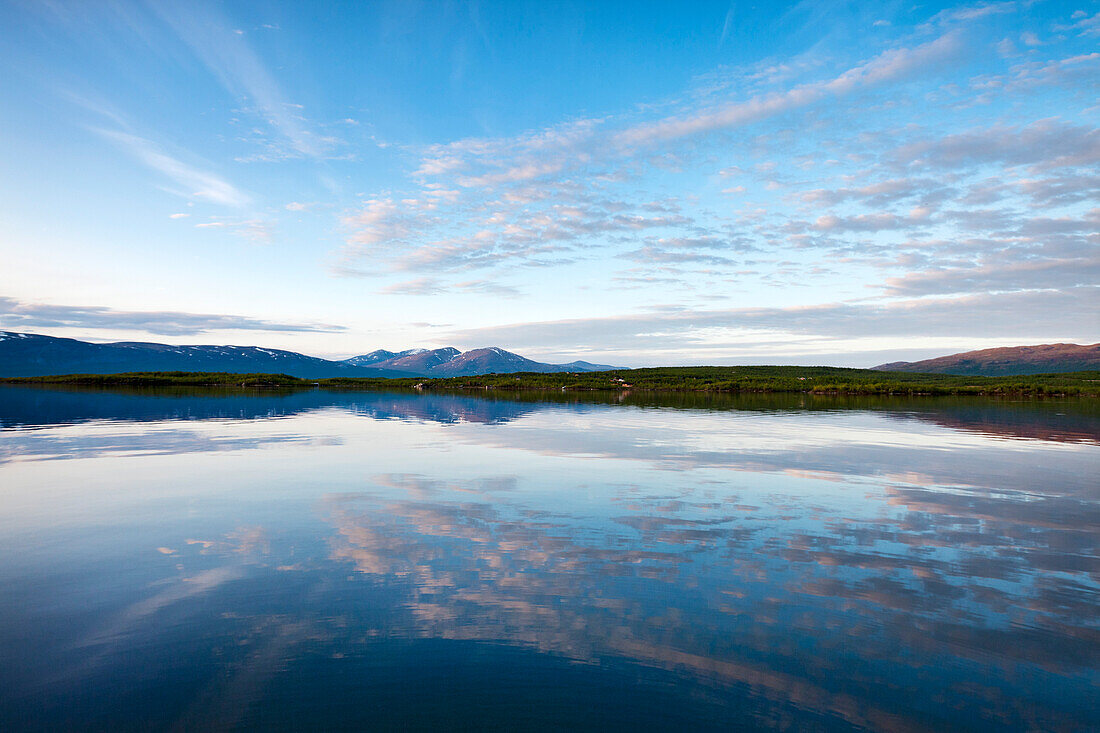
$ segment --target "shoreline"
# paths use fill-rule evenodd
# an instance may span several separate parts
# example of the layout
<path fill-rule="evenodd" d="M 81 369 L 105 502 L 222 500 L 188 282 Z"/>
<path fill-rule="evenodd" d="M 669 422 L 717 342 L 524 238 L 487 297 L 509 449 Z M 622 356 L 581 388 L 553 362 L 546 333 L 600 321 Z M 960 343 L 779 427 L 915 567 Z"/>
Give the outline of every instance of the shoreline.
<path fill-rule="evenodd" d="M 779 393 L 822 395 L 889 396 L 1084 397 L 1100 397 L 1100 372 L 1023 375 L 997 377 L 893 372 L 826 367 L 752 367 L 674 367 L 580 373 L 514 373 L 456 377 L 346 378 L 303 379 L 283 374 L 249 374 L 206 372 L 132 372 L 113 374 L 79 374 L 0 378 L 0 384 L 105 387 L 210 387 L 254 389 L 324 389 L 407 390 L 417 392 L 499 392 L 632 393 L 760 394 Z"/>

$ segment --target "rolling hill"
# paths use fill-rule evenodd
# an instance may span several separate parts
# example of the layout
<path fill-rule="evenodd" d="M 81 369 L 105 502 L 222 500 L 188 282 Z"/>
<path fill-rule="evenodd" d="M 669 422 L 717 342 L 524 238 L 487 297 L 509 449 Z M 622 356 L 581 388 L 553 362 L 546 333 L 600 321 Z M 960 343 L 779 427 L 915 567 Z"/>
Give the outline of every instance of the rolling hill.
<path fill-rule="evenodd" d="M 895 362 L 872 367 L 876 370 L 987 376 L 1006 376 L 1083 371 L 1100 369 L 1100 344 L 1084 345 L 1059 343 L 1055 344 L 995 348 L 965 352 L 914 362 Z"/>

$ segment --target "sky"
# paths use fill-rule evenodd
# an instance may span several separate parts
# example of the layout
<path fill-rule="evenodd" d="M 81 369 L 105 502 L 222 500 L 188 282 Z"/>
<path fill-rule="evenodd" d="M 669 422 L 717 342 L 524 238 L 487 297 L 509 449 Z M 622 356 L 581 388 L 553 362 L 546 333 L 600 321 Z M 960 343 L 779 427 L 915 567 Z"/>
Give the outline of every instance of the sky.
<path fill-rule="evenodd" d="M 891 2 L 390 2 L 245 3 L 0 0 L 0 328 L 90 340 L 261 345 L 338 359 L 382 348 L 499 346 L 545 362 L 581 359 L 624 366 L 777 363 L 865 366 L 996 346 L 1100 340 L 1100 2 L 994 2 L 958 5 Z"/>

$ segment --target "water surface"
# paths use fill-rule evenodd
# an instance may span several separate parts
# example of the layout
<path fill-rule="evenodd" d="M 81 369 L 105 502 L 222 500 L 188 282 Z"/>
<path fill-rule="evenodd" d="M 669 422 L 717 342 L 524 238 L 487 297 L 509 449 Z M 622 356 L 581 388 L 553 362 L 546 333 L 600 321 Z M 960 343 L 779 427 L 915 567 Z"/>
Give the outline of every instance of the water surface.
<path fill-rule="evenodd" d="M 549 729 L 1086 730 L 1100 728 L 1100 413 L 1090 401 L 997 402 L 983 399 L 843 400 L 802 396 L 574 398 L 312 391 L 279 393 L 185 390 L 106 391 L 0 387 L 0 728 L 7 730 L 106 729 Z"/>

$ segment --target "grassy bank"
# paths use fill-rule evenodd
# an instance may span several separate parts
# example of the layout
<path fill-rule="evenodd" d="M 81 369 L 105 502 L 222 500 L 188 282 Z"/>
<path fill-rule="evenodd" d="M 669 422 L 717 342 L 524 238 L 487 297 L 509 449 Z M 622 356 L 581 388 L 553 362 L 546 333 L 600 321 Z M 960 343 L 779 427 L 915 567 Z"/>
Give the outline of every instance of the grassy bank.
<path fill-rule="evenodd" d="M 408 388 L 451 391 L 477 389 L 514 390 L 701 392 L 725 393 L 742 392 L 876 395 L 1019 395 L 1100 396 L 1100 371 L 1001 377 L 986 377 L 907 373 L 828 367 L 746 366 L 742 367 L 669 367 L 587 373 L 523 373 L 444 378 L 342 378 L 311 380 L 279 374 L 243 374 L 196 372 L 148 372 L 105 375 L 71 375 L 4 379 L 0 382 L 24 384 L 67 384 L 93 386 L 219 386 L 301 388 L 317 386 L 335 388 L 382 389 Z"/>
<path fill-rule="evenodd" d="M 282 374 L 206 372 L 192 372 L 171 371 L 167 372 L 132 372 L 113 374 L 79 374 L 31 377 L 3 378 L 0 383 L 19 384 L 51 384 L 112 387 L 117 386 L 155 387 L 160 386 L 214 386 L 237 387 L 306 387 L 315 385 L 317 380 L 306 380 Z"/>

